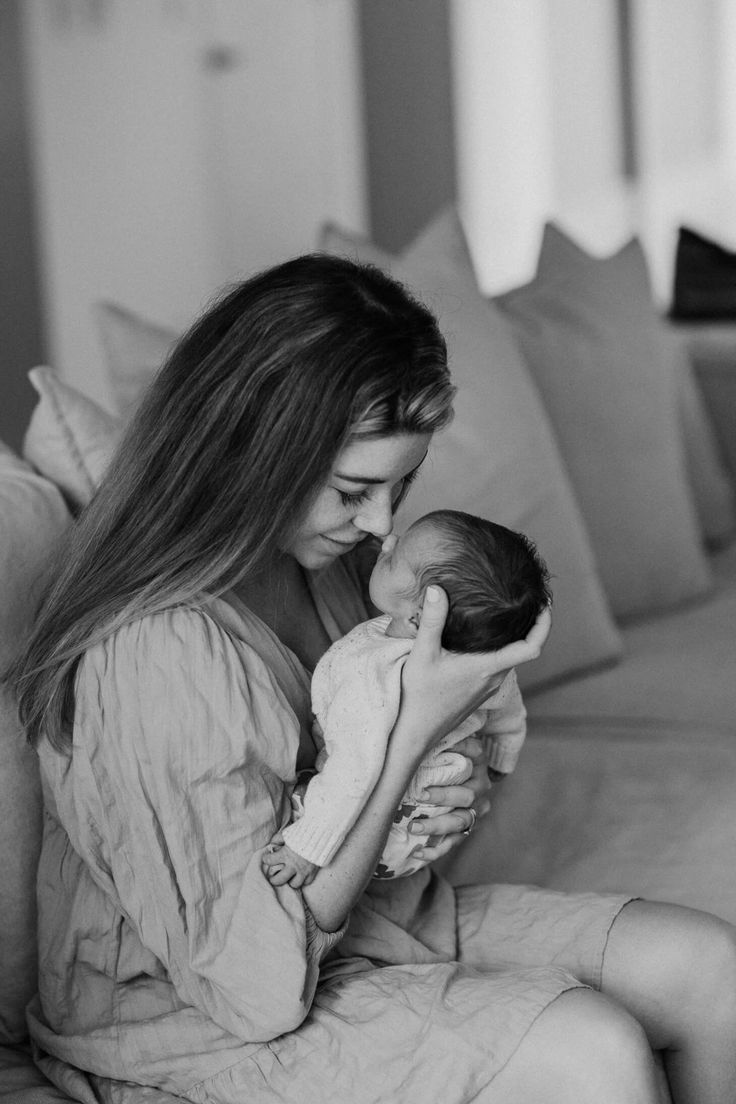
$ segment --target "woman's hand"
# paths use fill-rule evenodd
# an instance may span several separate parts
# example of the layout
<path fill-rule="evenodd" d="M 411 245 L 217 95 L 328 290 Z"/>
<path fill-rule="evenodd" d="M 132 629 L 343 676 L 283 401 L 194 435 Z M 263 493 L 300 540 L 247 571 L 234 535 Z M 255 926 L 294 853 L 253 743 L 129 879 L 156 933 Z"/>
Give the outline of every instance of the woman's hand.
<path fill-rule="evenodd" d="M 542 611 L 526 638 L 489 653 L 461 654 L 446 652 L 440 644 L 448 609 L 448 597 L 440 587 L 429 586 L 425 598 L 418 633 L 402 673 L 402 700 L 399 720 L 392 736 L 398 736 L 407 754 L 412 754 L 417 762 L 443 736 L 479 707 L 500 684 L 511 669 L 538 657 L 549 633 L 552 620 L 549 608 Z"/>
<path fill-rule="evenodd" d="M 471 760 L 473 767 L 470 777 L 462 784 L 429 787 L 427 801 L 449 811 L 444 811 L 435 816 L 429 814 L 428 818 L 413 822 L 409 830 L 418 834 L 430 833 L 430 839 L 420 851 L 412 855 L 426 863 L 433 862 L 461 843 L 474 826 L 476 821 L 487 814 L 491 805 L 490 797 L 491 783 L 486 765 L 485 750 L 480 740 L 474 736 L 469 736 L 453 746 L 453 752 L 464 755 Z"/>

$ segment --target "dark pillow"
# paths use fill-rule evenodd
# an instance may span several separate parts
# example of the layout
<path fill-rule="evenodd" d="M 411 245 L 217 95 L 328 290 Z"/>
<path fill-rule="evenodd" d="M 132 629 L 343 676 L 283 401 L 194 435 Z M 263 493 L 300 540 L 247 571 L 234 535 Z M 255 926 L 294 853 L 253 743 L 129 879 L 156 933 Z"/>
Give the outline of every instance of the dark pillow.
<path fill-rule="evenodd" d="M 671 313 L 673 318 L 693 320 L 736 319 L 736 254 L 686 227 L 680 227 L 675 262 L 673 301 Z"/>

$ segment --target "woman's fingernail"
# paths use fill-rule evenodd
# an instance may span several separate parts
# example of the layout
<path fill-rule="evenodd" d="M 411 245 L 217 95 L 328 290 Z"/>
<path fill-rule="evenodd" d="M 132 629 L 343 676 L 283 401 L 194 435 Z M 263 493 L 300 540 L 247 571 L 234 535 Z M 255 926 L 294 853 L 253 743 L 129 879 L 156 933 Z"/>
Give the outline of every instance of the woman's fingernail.
<path fill-rule="evenodd" d="M 431 603 L 435 603 L 439 601 L 440 594 L 439 593 L 439 589 L 429 584 L 426 591 L 426 600 Z"/>

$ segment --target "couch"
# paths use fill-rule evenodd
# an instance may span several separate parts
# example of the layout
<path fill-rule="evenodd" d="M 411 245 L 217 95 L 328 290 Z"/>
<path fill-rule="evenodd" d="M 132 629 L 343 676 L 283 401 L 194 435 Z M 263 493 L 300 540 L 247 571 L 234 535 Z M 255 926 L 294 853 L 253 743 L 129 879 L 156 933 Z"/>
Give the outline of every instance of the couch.
<path fill-rule="evenodd" d="M 531 882 L 561 889 L 620 890 L 708 909 L 736 923 L 736 579 L 736 326 L 665 323 L 652 297 L 644 254 L 635 238 L 611 257 L 592 257 L 555 225 L 544 228 L 537 274 L 531 282 L 488 301 L 478 288 L 456 212 L 445 211 L 398 257 L 331 226 L 325 228 L 319 247 L 383 264 L 436 309 L 446 336 L 458 393 L 456 421 L 433 444 L 431 459 L 403 509 L 402 523 L 438 504 L 485 513 L 532 536 L 551 568 L 555 600 L 553 633 L 541 659 L 520 673 L 529 712 L 529 734 L 516 774 L 494 787 L 492 812 L 444 866 L 451 880 Z M 29 373 L 39 397 L 19 456 L 0 446 L 0 663 L 6 663 L 29 620 L 48 556 L 59 535 L 92 495 L 128 416 L 177 335 L 114 304 L 94 305 L 100 336 L 100 370 L 110 398 L 106 411 L 43 365 Z M 23 1011 L 35 988 L 34 879 L 42 816 L 35 755 L 24 743 L 6 692 L 0 702 L 0 855 L 0 1103 L 25 1104 L 102 1100 L 88 1078 L 67 1073 L 40 1054 L 33 1063 Z M 172 1101 L 166 1093 L 129 1086 L 118 1098 L 128 1104 Z"/>

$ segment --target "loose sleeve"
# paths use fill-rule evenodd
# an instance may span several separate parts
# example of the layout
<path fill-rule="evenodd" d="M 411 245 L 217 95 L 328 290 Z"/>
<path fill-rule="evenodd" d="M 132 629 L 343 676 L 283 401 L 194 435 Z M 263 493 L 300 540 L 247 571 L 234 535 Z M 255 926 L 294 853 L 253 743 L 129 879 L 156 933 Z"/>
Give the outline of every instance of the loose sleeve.
<path fill-rule="evenodd" d="M 115 633 L 86 656 L 78 679 L 74 758 L 82 792 L 96 791 L 99 806 L 94 810 L 98 876 L 135 929 L 142 943 L 163 963 L 182 1002 L 195 1007 L 245 1042 L 265 1041 L 297 1027 L 308 1012 L 316 986 L 320 959 L 342 934 L 321 932 L 296 889 L 271 886 L 260 867 L 263 849 L 288 816 L 288 785 L 293 782 L 299 724 L 275 677 L 253 648 L 234 638 L 203 611 L 180 609 L 147 617 Z"/>

